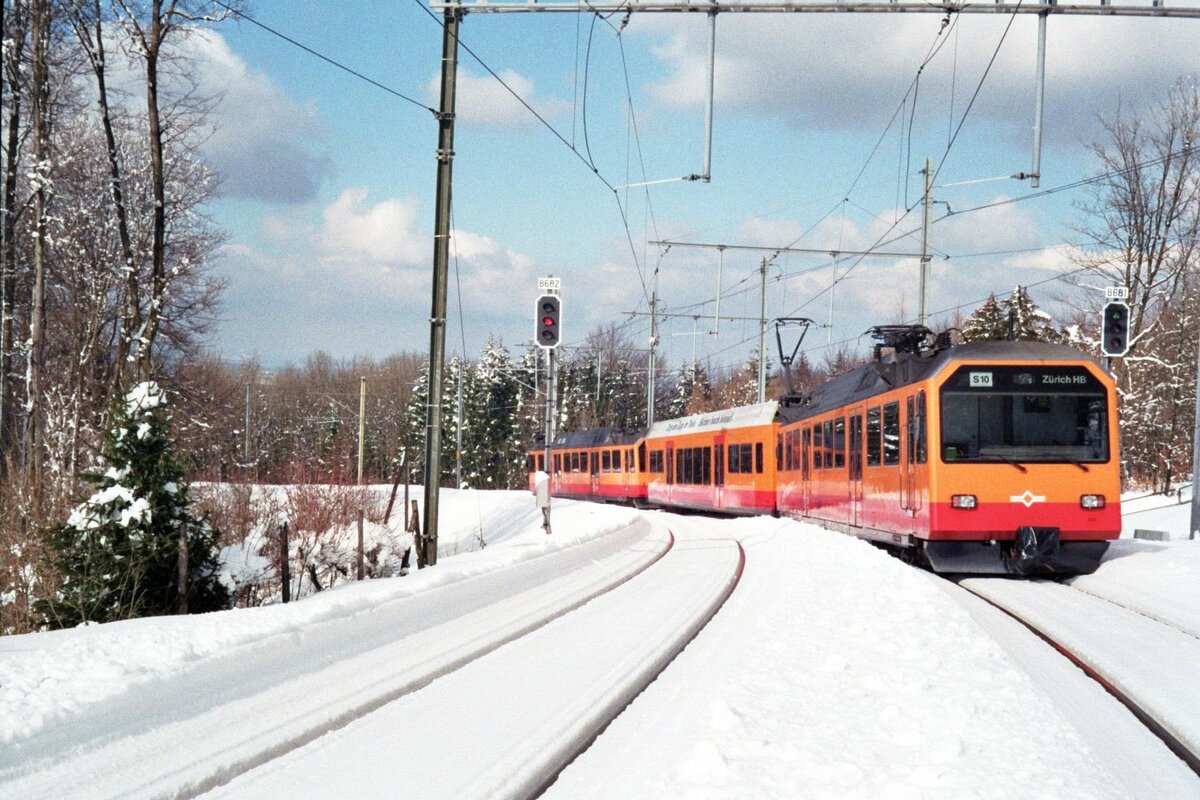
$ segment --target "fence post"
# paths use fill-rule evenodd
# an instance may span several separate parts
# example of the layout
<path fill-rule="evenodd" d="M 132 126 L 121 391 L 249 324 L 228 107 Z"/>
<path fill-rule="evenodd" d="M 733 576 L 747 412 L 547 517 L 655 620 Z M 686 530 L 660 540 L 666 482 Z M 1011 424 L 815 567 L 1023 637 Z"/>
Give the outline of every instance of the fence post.
<path fill-rule="evenodd" d="M 290 572 L 288 556 L 289 549 L 288 540 L 288 522 L 285 520 L 282 524 L 280 530 L 280 546 L 281 550 L 280 559 L 280 563 L 282 586 L 282 602 L 286 603 L 290 602 Z"/>

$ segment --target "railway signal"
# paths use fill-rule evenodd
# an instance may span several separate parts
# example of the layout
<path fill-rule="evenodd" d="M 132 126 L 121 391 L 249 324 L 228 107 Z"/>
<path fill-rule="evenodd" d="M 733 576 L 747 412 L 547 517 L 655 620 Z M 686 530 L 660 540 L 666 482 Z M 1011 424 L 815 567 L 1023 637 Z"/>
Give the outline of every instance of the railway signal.
<path fill-rule="evenodd" d="M 561 311 L 561 300 L 558 296 L 547 294 L 539 297 L 536 304 L 537 326 L 535 339 L 538 346 L 547 349 L 553 349 L 558 347 L 561 337 L 560 323 Z"/>
<path fill-rule="evenodd" d="M 1103 311 L 1102 336 L 1101 348 L 1104 355 L 1111 357 L 1123 356 L 1129 350 L 1129 327 L 1130 307 L 1120 300 L 1107 303 Z"/>

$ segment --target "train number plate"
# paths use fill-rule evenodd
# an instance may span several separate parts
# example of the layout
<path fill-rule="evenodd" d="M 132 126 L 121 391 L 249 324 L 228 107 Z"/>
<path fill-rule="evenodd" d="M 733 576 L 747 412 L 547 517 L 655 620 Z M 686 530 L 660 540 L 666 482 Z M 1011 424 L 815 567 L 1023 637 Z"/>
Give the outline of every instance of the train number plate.
<path fill-rule="evenodd" d="M 969 372 L 970 387 L 975 388 L 991 388 L 993 385 L 993 374 L 990 372 Z"/>

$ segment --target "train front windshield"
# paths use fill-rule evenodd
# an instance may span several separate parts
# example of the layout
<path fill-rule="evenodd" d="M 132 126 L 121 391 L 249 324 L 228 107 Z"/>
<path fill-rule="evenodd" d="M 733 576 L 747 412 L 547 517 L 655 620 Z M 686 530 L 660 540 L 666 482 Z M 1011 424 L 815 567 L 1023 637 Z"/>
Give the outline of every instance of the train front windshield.
<path fill-rule="evenodd" d="M 1107 394 L 1104 385 L 1082 366 L 966 366 L 959 368 L 941 388 L 941 453 L 944 461 L 1073 462 L 1106 462 L 1109 458 L 1107 419 Z"/>

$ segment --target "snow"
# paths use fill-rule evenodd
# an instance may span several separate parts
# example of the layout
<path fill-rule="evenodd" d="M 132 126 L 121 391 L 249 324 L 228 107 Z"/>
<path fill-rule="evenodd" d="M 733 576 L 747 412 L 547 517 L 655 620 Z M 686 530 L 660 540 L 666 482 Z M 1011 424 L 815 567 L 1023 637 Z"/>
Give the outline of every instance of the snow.
<path fill-rule="evenodd" d="M 470 797 L 521 784 L 552 769 L 545 757 L 624 696 L 614 687 L 655 660 L 654 650 L 715 596 L 737 542 L 745 549 L 745 571 L 728 601 L 687 647 L 549 787 L 547 798 L 1023 798 L 1190 798 L 1200 796 L 1200 781 L 1115 702 L 1029 632 L 927 573 L 911 569 L 864 542 L 792 521 L 763 518 L 721 521 L 554 500 L 554 534 L 547 536 L 529 492 L 443 492 L 439 564 L 408 576 L 344 584 L 293 603 L 195 616 L 136 620 L 0 639 L 0 796 L 153 796 L 221 784 L 216 796 L 352 796 Z M 1171 531 L 1170 542 L 1119 539 L 1095 575 L 1074 579 L 1073 587 L 1149 617 L 1193 631 L 1199 628 L 1200 542 L 1186 540 L 1188 505 L 1141 512 L 1162 497 L 1126 503 L 1133 525 Z M 677 547 L 617 588 L 518 637 L 541 608 L 570 606 L 631 564 L 656 559 L 662 537 L 648 536 L 640 556 L 624 543 L 639 515 L 676 536 Z M 1162 681 L 1149 664 L 1133 675 L 1144 641 L 1133 640 L 1127 678 L 1152 683 L 1161 703 L 1190 709 L 1190 681 L 1200 665 L 1186 661 L 1182 678 Z M 226 550 L 226 571 L 263 569 L 262 557 L 246 547 Z"/>

